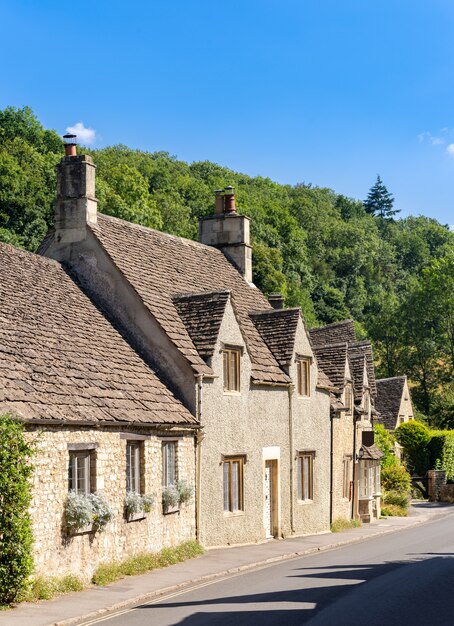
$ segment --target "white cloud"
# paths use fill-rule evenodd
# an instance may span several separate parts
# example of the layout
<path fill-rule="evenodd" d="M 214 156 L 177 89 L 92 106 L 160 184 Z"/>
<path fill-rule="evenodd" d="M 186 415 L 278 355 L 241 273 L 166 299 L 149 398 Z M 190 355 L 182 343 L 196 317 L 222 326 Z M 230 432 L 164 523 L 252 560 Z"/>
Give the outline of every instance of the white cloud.
<path fill-rule="evenodd" d="M 443 145 L 446 141 L 446 139 L 442 137 L 433 135 L 428 131 L 421 133 L 418 136 L 418 140 L 421 142 L 427 141 L 433 145 Z M 449 130 L 446 128 L 441 130 L 442 133 L 446 132 Z"/>
<path fill-rule="evenodd" d="M 453 232 L 454 232 L 454 224 L 453 224 L 449 226 L 450 231 Z"/>
<path fill-rule="evenodd" d="M 93 144 L 96 139 L 96 132 L 94 129 L 90 128 L 84 126 L 83 122 L 77 122 L 76 124 L 70 127 L 67 127 L 67 132 L 77 135 L 77 138 L 80 143 L 87 145 Z"/>
<path fill-rule="evenodd" d="M 454 143 L 452 143 L 447 146 L 446 150 L 448 154 L 454 157 Z"/>

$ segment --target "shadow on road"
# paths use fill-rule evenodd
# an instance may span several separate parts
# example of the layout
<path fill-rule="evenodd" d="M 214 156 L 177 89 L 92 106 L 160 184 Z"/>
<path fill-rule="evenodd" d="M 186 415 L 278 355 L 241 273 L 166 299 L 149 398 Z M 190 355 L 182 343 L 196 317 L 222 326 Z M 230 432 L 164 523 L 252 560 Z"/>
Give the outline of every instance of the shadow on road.
<path fill-rule="evenodd" d="M 216 585 L 195 591 L 194 593 L 214 596 L 199 600 L 175 602 L 163 601 L 156 604 L 138 606 L 138 610 L 153 609 L 155 623 L 160 623 L 159 616 L 160 610 L 172 609 L 172 614 L 179 620 L 171 623 L 187 626 L 203 626 L 207 624 L 219 626 L 236 626 L 256 624 L 263 626 L 282 624 L 286 626 L 294 626 L 312 621 L 316 624 L 343 626 L 365 622 L 369 626 L 400 623 L 423 624 L 453 624 L 454 605 L 450 604 L 449 621 L 433 621 L 433 598 L 423 592 L 428 580 L 440 586 L 439 576 L 443 576 L 442 588 L 454 589 L 454 564 L 453 553 L 438 553 L 432 558 L 416 558 L 411 561 L 397 561 L 380 564 L 363 564 L 359 566 L 338 566 L 298 568 L 282 579 L 276 579 L 276 588 L 269 592 L 250 594 L 246 592 L 224 597 L 215 597 Z M 411 619 L 407 612 L 404 621 L 394 621 L 398 612 L 392 605 L 404 594 L 415 607 L 415 614 Z M 194 606 L 203 609 L 189 615 L 178 617 L 179 611 L 187 613 Z M 341 612 L 335 613 L 337 601 L 345 605 Z M 452 590 L 445 603 L 451 603 Z M 330 585 L 319 584 L 328 580 L 332 581 Z M 398 593 L 395 599 L 391 597 L 393 593 Z M 295 579 L 302 580 L 299 586 Z M 419 607 L 422 598 L 425 602 Z M 326 608 L 328 615 L 323 617 Z M 399 593 L 398 585 L 403 587 Z M 248 579 L 243 579 L 245 585 Z"/>

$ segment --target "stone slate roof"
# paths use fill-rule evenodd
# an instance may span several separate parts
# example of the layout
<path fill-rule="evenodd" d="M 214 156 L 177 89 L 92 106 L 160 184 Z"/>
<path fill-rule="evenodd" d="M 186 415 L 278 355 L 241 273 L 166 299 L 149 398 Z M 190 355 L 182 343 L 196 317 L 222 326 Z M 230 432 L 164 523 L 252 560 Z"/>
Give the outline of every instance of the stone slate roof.
<path fill-rule="evenodd" d="M 219 292 L 210 292 L 198 294 L 185 294 L 173 297 L 173 302 L 200 356 L 206 361 L 212 357 L 218 336 L 226 305 L 230 295 L 230 291 L 221 291 Z"/>
<path fill-rule="evenodd" d="M 398 419 L 399 412 L 406 379 L 406 376 L 400 376 L 376 380 L 377 392 L 377 396 L 375 400 L 375 405 L 380 415 L 379 421 L 384 424 L 385 428 L 391 430 L 395 430 Z"/>
<path fill-rule="evenodd" d="M 377 460 L 381 459 L 384 455 L 382 451 L 377 448 L 375 444 L 369 446 L 362 445 L 359 450 L 358 457 L 363 460 Z"/>
<path fill-rule="evenodd" d="M 364 353 L 353 353 L 353 355 L 349 349 L 349 359 L 352 377 L 353 378 L 354 394 L 356 399 L 360 399 L 362 397 L 364 386 L 364 368 L 366 360 L 366 357 Z"/>
<path fill-rule="evenodd" d="M 366 361 L 366 368 L 370 391 L 371 396 L 374 398 L 377 393 L 373 355 L 371 341 L 362 341 L 360 342 L 356 342 L 349 344 L 349 351 L 350 359 L 354 358 L 358 355 L 364 354 Z"/>
<path fill-rule="evenodd" d="M 347 343 L 338 343 L 336 344 L 320 346 L 313 346 L 314 353 L 319 367 L 326 375 L 336 388 L 340 391 L 344 388 L 346 377 L 345 371 L 348 353 L 348 348 Z"/>
<path fill-rule="evenodd" d="M 250 313 L 250 316 L 264 341 L 281 366 L 289 365 L 293 356 L 297 326 L 300 315 L 300 308 L 291 308 L 289 309 L 272 309 L 264 311 Z"/>
<path fill-rule="evenodd" d="M 156 375 L 140 358 L 84 294 L 57 262 L 0 243 L 0 411 L 12 410 L 26 419 L 60 421 L 67 423 L 123 423 L 196 425 L 196 420 L 160 381 Z"/>
<path fill-rule="evenodd" d="M 356 342 L 356 336 L 353 319 L 337 322 L 318 328 L 314 328 L 309 331 L 311 341 L 313 346 L 317 346 L 329 345 L 339 343 L 346 343 L 348 344 Z"/>
<path fill-rule="evenodd" d="M 291 380 L 282 370 L 249 316 L 249 312 L 270 309 L 270 304 L 258 289 L 248 284 L 220 251 L 212 247 L 170 235 L 98 213 L 98 225 L 90 228 L 115 264 L 139 295 L 146 306 L 175 345 L 190 363 L 195 373 L 212 375 L 212 371 L 198 352 L 188 331 L 177 311 L 173 297 L 182 293 L 197 293 L 229 290 L 252 363 L 252 382 L 286 384 Z"/>

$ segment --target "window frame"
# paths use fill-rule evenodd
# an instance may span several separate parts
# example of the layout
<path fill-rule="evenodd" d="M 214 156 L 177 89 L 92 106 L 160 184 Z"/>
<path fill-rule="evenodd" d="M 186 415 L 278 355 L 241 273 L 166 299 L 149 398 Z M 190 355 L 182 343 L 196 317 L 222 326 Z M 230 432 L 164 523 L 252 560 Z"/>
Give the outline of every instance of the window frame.
<path fill-rule="evenodd" d="M 223 510 L 225 515 L 236 515 L 244 513 L 244 467 L 246 460 L 246 455 L 223 455 L 222 460 L 223 499 Z M 236 498 L 239 507 L 235 508 L 234 495 L 233 468 L 236 464 L 238 466 L 237 485 L 237 498 Z M 227 486 L 226 483 L 226 467 L 227 469 Z"/>
<path fill-rule="evenodd" d="M 96 491 L 95 484 L 95 474 L 96 464 L 94 454 L 92 449 L 69 449 L 68 470 L 68 492 L 72 491 L 78 494 L 87 495 Z M 82 478 L 78 476 L 79 470 L 82 470 Z M 83 486 L 79 488 L 79 482 L 83 482 Z"/>
<path fill-rule="evenodd" d="M 311 374 L 310 370 L 311 366 L 311 358 L 306 356 L 299 356 L 296 358 L 297 370 L 297 393 L 300 398 L 311 398 Z M 304 393 L 305 390 L 308 393 Z"/>
<path fill-rule="evenodd" d="M 242 348 L 237 346 L 232 346 L 226 345 L 221 349 L 223 364 L 223 389 L 224 393 L 240 393 L 241 387 L 241 381 L 240 377 L 241 371 L 240 362 L 241 360 Z M 232 382 L 232 363 L 233 365 L 234 380 Z"/>
<path fill-rule="evenodd" d="M 297 476 L 298 480 L 297 489 L 297 500 L 302 503 L 314 501 L 314 464 L 316 453 L 312 450 L 302 450 L 297 452 Z M 305 460 L 308 459 L 308 465 L 309 469 L 305 471 Z M 308 481 L 305 480 L 307 473 L 308 475 Z M 308 492 L 306 494 L 306 483 Z"/>
<path fill-rule="evenodd" d="M 173 485 L 177 482 L 178 478 L 178 440 L 164 440 L 161 445 L 162 461 L 162 487 L 164 488 L 169 487 Z M 168 451 L 173 449 L 173 457 L 172 462 L 173 470 L 170 474 L 173 474 L 173 480 L 169 480 L 169 465 Z"/>
<path fill-rule="evenodd" d="M 126 440 L 126 493 L 132 492 L 142 494 L 144 490 L 143 479 L 143 473 L 142 469 L 143 465 L 143 442 L 135 439 Z M 133 457 L 131 466 L 131 451 Z"/>

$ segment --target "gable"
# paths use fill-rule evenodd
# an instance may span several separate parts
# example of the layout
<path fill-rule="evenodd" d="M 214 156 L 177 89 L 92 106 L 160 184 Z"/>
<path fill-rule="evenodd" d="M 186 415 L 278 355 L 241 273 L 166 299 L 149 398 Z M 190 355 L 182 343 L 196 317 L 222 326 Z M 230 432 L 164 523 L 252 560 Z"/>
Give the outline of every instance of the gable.
<path fill-rule="evenodd" d="M 375 402 L 375 406 L 380 415 L 380 420 L 388 430 L 392 430 L 396 427 L 398 420 L 406 380 L 405 376 L 376 380 L 377 390 L 377 394 Z"/>
<path fill-rule="evenodd" d="M 288 366 L 292 361 L 295 349 L 295 344 L 298 322 L 300 319 L 300 311 L 297 307 L 290 309 L 272 309 L 260 312 L 251 312 L 250 316 L 258 331 L 277 361 L 282 366 Z"/>

